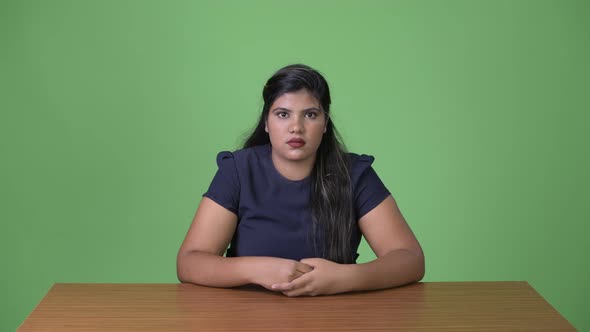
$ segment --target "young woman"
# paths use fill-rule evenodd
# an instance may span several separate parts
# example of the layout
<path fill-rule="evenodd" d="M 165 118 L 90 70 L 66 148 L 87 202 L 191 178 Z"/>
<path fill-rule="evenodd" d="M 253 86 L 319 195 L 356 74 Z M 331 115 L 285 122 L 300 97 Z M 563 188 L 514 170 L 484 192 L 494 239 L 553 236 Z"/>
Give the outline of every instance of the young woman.
<path fill-rule="evenodd" d="M 257 126 L 246 141 L 242 149 L 234 152 L 221 152 L 217 157 L 218 170 L 201 202 L 177 257 L 177 272 L 179 281 L 215 287 L 228 287 L 256 284 L 289 296 L 320 295 L 394 287 L 422 280 L 425 268 L 423 252 L 392 197 L 371 166 L 374 157 L 346 152 L 330 116 L 330 96 L 328 84 L 320 73 L 306 65 L 290 65 L 279 70 L 267 81 L 263 91 L 264 106 Z M 355 264 L 362 234 L 378 258 L 365 264 Z"/>

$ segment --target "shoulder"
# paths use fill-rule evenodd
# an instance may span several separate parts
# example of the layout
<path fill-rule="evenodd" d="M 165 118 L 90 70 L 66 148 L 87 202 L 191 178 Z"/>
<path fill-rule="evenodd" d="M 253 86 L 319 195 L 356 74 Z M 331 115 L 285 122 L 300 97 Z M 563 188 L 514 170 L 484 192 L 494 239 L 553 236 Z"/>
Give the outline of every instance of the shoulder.
<path fill-rule="evenodd" d="M 270 159 L 270 146 L 266 145 L 257 146 L 231 151 L 222 151 L 217 154 L 217 164 L 219 169 L 227 173 L 232 172 L 230 173 L 243 174 L 241 173 L 249 174 L 253 170 L 258 170 L 262 169 L 264 164 L 266 164 L 266 160 Z"/>
<path fill-rule="evenodd" d="M 256 159 L 263 158 L 267 150 L 269 150 L 267 145 L 262 145 L 231 151 L 222 151 L 217 154 L 217 164 L 220 166 L 225 163 L 239 163 L 247 161 L 252 159 Z"/>
<path fill-rule="evenodd" d="M 361 165 L 369 163 L 367 164 L 371 165 L 375 158 L 371 155 L 363 154 L 359 154 L 351 152 L 347 152 L 347 156 L 351 165 L 351 166 L 356 164 Z"/>
<path fill-rule="evenodd" d="M 375 159 L 372 155 L 360 154 L 349 152 L 347 154 L 348 162 L 351 178 L 353 181 L 358 178 L 364 173 L 368 170 L 372 168 L 371 166 Z"/>
<path fill-rule="evenodd" d="M 377 174 L 371 165 L 375 159 L 372 155 L 349 153 L 350 175 L 355 204 L 355 211 L 357 218 L 360 218 L 380 204 L 390 193 Z"/>

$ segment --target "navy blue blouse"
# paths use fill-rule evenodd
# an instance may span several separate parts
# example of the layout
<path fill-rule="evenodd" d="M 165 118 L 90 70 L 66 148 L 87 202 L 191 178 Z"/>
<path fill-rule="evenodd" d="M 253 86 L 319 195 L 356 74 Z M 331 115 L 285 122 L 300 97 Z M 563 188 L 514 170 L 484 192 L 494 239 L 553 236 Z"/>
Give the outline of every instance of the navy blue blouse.
<path fill-rule="evenodd" d="M 306 258 L 318 257 L 309 236 L 312 223 L 312 215 L 309 202 L 311 189 L 310 177 L 295 181 L 283 177 L 275 168 L 271 158 L 271 145 L 267 144 L 236 151 L 232 153 L 225 151 L 218 154 L 217 158 L 218 170 L 204 195 L 238 216 L 238 224 L 226 256 L 268 256 L 299 260 Z M 372 156 L 348 153 L 351 163 L 351 176 L 354 199 L 354 209 L 357 220 L 377 206 L 390 194 L 371 166 L 374 160 Z M 357 251 L 361 238 L 361 234 L 358 224 L 352 236 L 352 247 Z"/>

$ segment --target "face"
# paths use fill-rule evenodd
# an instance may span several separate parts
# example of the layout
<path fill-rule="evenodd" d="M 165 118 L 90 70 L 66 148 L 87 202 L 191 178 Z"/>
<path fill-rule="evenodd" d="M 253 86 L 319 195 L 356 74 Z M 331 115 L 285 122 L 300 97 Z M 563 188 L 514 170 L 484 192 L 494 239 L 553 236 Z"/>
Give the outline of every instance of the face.
<path fill-rule="evenodd" d="M 270 107 L 265 129 L 269 135 L 272 147 L 273 155 L 283 161 L 305 161 L 311 163 L 315 162 L 315 155 L 326 129 L 327 121 L 325 114 L 321 108 L 319 101 L 310 93 L 306 90 L 299 90 L 298 92 L 286 93 L 277 98 Z"/>

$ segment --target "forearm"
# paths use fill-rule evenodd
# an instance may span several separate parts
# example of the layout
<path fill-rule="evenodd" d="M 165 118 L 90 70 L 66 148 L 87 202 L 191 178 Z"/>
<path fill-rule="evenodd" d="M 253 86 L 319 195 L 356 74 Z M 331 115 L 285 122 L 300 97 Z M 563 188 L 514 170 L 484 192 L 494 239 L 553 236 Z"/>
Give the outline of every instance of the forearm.
<path fill-rule="evenodd" d="M 240 286 L 251 283 L 251 277 L 248 272 L 248 260 L 253 259 L 250 257 L 223 257 L 209 253 L 193 251 L 192 252 L 182 253 L 178 255 L 177 262 L 177 275 L 180 282 L 187 283 L 191 283 L 208 286 L 219 287 L 233 287 Z"/>
<path fill-rule="evenodd" d="M 420 281 L 424 275 L 425 269 L 424 256 L 404 249 L 391 251 L 391 252 L 368 263 L 348 265 L 350 272 L 346 281 L 346 289 L 352 291 L 360 291 L 390 288 Z"/>

